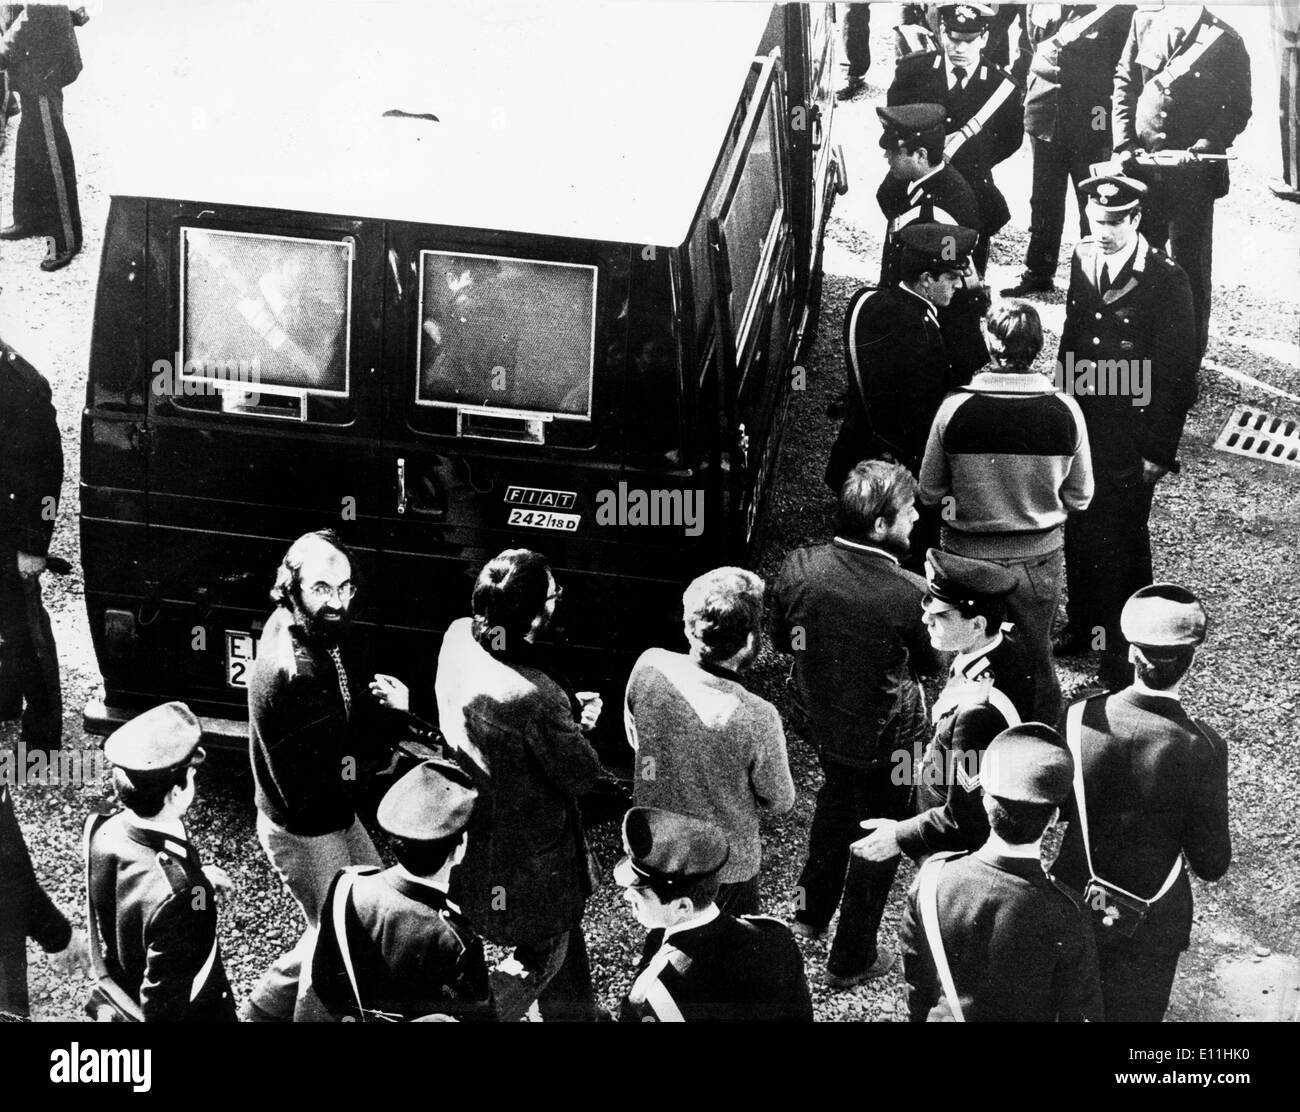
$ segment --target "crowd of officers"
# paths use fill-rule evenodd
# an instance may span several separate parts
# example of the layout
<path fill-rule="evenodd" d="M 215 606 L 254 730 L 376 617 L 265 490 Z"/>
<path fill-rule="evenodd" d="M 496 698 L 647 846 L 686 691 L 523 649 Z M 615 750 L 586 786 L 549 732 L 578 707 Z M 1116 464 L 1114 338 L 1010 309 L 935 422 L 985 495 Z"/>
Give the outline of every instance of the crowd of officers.
<path fill-rule="evenodd" d="M 1226 744 L 1182 709 L 1178 691 L 1208 630 L 1205 609 L 1187 589 L 1153 580 L 1147 522 L 1153 489 L 1175 459 L 1208 333 L 1212 204 L 1227 190 L 1226 152 L 1249 118 L 1249 65 L 1237 33 L 1205 9 L 1031 5 L 1021 22 L 1035 48 L 1023 73 L 989 38 L 1016 25 L 988 4 L 941 5 L 918 51 L 901 58 L 880 117 L 889 172 L 877 195 L 888 224 L 879 286 L 851 298 L 845 320 L 847 387 L 825 477 L 839 503 L 835 538 L 788 554 L 772 590 L 744 568 L 720 568 L 693 581 L 682 599 L 687 652 L 650 648 L 634 666 L 621 706 L 635 758 L 629 808 L 620 808 L 624 857 L 611 872 L 647 937 L 620 1008 L 621 1019 L 812 1019 L 800 939 L 829 941 L 823 983 L 838 992 L 891 973 L 898 957 L 877 935 L 902 855 L 921 864 L 904 909 L 900 944 L 912 1019 L 1162 1019 L 1192 918 L 1188 869 L 1212 881 L 1229 867 Z M 588 897 L 605 874 L 586 841 L 584 805 L 619 793 L 587 738 L 604 710 L 600 694 L 574 690 L 547 638 L 562 588 L 540 553 L 507 549 L 479 572 L 466 617 L 446 631 L 435 681 L 439 726 L 413 716 L 403 683 L 367 669 L 350 634 L 353 564 L 340 538 L 326 530 L 300 537 L 283 556 L 248 688 L 258 842 L 302 910 L 304 934 L 237 1004 L 222 967 L 218 935 L 222 870 L 204 865 L 185 821 L 202 755 L 200 723 L 183 703 L 159 706 L 120 728 L 105 745 L 123 810 L 86 823 L 89 938 L 73 930 L 36 884 L 6 790 L 0 798 L 0 1011 L 26 1012 L 24 938 L 93 973 L 96 1010 L 119 1018 L 249 1020 L 600 1019 L 582 923 Z M 1 647 L 6 694 L 31 746 L 50 748 L 48 690 L 33 659 L 41 573 L 60 485 L 47 385 L 7 351 Z M 1037 312 L 1024 300 L 989 306 L 979 280 L 1008 211 L 993 175 L 1029 131 L 1035 157 L 1031 239 L 1016 296 L 1053 287 L 1068 178 L 1078 187 L 1088 232 L 1073 252 L 1056 382 L 1032 370 L 1044 343 Z M 781 716 L 744 682 L 767 629 L 792 662 L 793 726 L 818 754 L 823 780 L 787 922 L 760 915 L 761 816 L 789 811 L 795 798 Z M 1099 692 L 1064 709 L 1052 655 L 1100 650 Z M 358 783 L 395 776 L 374 817 L 394 862 L 387 867 L 358 811 Z M 1063 579 L 1068 583 L 1067 625 L 1052 638 Z M 869 63 L 850 50 L 850 96 Z M 937 700 L 926 700 L 925 677 L 944 679 Z M 484 941 L 507 953 L 489 968 Z"/>

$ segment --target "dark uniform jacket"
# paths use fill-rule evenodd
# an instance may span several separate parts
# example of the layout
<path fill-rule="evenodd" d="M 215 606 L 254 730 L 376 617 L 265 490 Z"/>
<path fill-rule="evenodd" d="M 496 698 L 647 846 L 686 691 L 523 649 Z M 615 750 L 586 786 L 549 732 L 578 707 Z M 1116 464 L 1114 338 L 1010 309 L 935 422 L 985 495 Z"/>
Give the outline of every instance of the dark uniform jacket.
<path fill-rule="evenodd" d="M 47 952 L 57 952 L 66 948 L 71 936 L 71 925 L 45 892 L 35 877 L 30 857 L 16 817 L 8 784 L 0 783 L 0 949 L 12 939 L 21 945 L 26 938 L 32 938 Z"/>
<path fill-rule="evenodd" d="M 826 474 L 827 483 L 838 493 L 848 472 L 861 460 L 889 456 L 906 466 L 914 475 L 918 473 L 932 420 L 945 395 L 963 384 L 953 370 L 933 306 L 923 298 L 899 286 L 876 291 L 860 290 L 850 299 L 845 320 L 846 371 L 848 379 L 847 412 L 831 453 Z"/>
<path fill-rule="evenodd" d="M 866 771 L 889 761 L 896 750 L 909 751 L 929 735 L 923 697 L 915 674 L 933 672 L 938 664 L 920 617 L 925 581 L 882 553 L 838 539 L 833 544 L 797 549 L 785 559 L 774 588 L 773 642 L 778 651 L 794 653 L 795 698 L 802 733 L 822 760 Z"/>
<path fill-rule="evenodd" d="M 82 70 L 82 63 L 70 13 L 66 4 L 0 5 L 0 68 L 8 72 L 11 87 L 20 93 L 49 94 L 73 82 Z"/>
<path fill-rule="evenodd" d="M 544 669 L 540 649 L 511 663 L 488 652 L 473 639 L 470 618 L 452 623 L 444 638 L 437 669 L 436 690 L 441 730 L 480 793 L 467 832 L 468 843 L 464 859 L 452 870 L 450 893 L 477 931 L 490 940 L 511 945 L 542 942 L 572 928 L 578 921 L 591 887 L 586 843 L 576 799 L 594 787 L 603 774 L 599 758 L 582 732 L 566 689 Z"/>
<path fill-rule="evenodd" d="M 1058 358 L 1066 393 L 1073 393 L 1086 420 L 1097 486 L 1125 487 L 1141 481 L 1143 459 L 1177 470 L 1176 455 L 1186 415 L 1197 397 L 1196 372 L 1199 360 L 1190 288 L 1185 271 L 1142 238 L 1129 268 L 1114 278 L 1105 296 L 1099 292 L 1098 280 L 1103 253 L 1094 240 L 1085 239 L 1077 246 L 1072 260 L 1065 321 Z M 1087 366 L 1080 372 L 1080 361 L 1122 361 L 1119 370 L 1128 369 L 1129 390 L 1123 390 L 1124 375 L 1102 365 L 1094 376 L 1098 393 L 1085 393 Z M 1109 378 L 1121 388 L 1102 391 L 1100 380 Z M 1147 405 L 1134 405 L 1134 400 L 1149 389 Z"/>
<path fill-rule="evenodd" d="M 63 455 L 50 386 L 30 364 L 0 340 L 0 557 L 11 559 L 14 551 L 45 557 L 52 534 L 63 475 Z"/>
<path fill-rule="evenodd" d="M 256 807 L 275 823 L 296 835 L 318 836 L 349 828 L 355 817 L 354 794 L 363 773 L 386 758 L 394 744 L 406 736 L 425 743 L 436 743 L 437 732 L 412 714 L 385 709 L 374 702 L 368 687 L 369 672 L 361 667 L 348 638 L 339 647 L 349 694 L 345 703 L 339 670 L 323 642 L 307 636 L 288 609 L 278 606 L 263 629 L 249 681 L 250 757 L 254 777 Z"/>
<path fill-rule="evenodd" d="M 1223 153 L 1244 129 L 1251 115 L 1250 61 L 1239 34 L 1207 10 L 1187 35 L 1169 24 L 1162 12 L 1136 12 L 1115 74 L 1112 118 L 1114 150 L 1142 147 L 1150 151 L 1188 149 L 1200 139 L 1208 140 L 1215 153 Z M 1176 189 L 1179 175 L 1195 175 L 1208 184 L 1216 197 L 1226 195 L 1230 183 L 1227 162 L 1159 170 L 1163 182 Z"/>
<path fill-rule="evenodd" d="M 426 1015 L 443 1014 L 462 1020 L 495 1019 L 482 943 L 447 897 L 434 887 L 414 881 L 396 867 L 383 872 L 372 868 L 349 871 L 355 879 L 344 912 L 348 945 L 362 1006 L 369 1012 L 383 1012 L 394 1018 L 413 1019 Z M 337 1017 L 359 1017 L 356 1001 L 342 958 L 336 931 L 336 903 L 339 879 L 332 882 L 322 909 L 312 965 L 312 986 L 328 1010 Z"/>
<path fill-rule="evenodd" d="M 901 849 L 914 859 L 942 850 L 974 850 L 988 838 L 989 825 L 982 801 L 979 772 L 984 750 L 1000 731 L 1032 718 L 1035 692 L 1034 672 L 1027 653 L 1014 633 L 1005 629 L 993 647 L 964 663 L 960 675 L 952 675 L 931 712 L 935 727 L 933 740 L 924 754 L 915 781 L 916 816 L 901 823 L 896 831 Z"/>
<path fill-rule="evenodd" d="M 970 185 L 980 206 L 981 218 L 976 231 L 989 238 L 1007 223 L 1011 215 L 1005 199 L 993 181 L 992 168 L 1016 152 L 1023 138 L 1023 122 L 1020 90 L 1013 78 L 997 66 L 981 59 L 966 78 L 964 88 L 949 90 L 946 55 L 940 50 L 914 53 L 899 60 L 887 98 L 887 104 L 937 103 L 947 110 L 945 154 Z M 974 120 L 987 106 L 995 106 L 987 120 Z"/>
<path fill-rule="evenodd" d="M 90 849 L 90 901 L 102 942 L 107 971 L 117 985 L 137 1000 L 146 1021 L 192 1021 L 235 1020 L 235 1005 L 219 952 L 216 891 L 203 873 L 196 849 L 187 841 L 137 823 L 131 813 L 123 811 L 104 821 L 92 835 Z"/>
<path fill-rule="evenodd" d="M 1030 28 L 1036 44 L 1027 79 L 1024 106 L 1024 124 L 1027 134 L 1048 142 L 1062 142 L 1072 150 L 1089 151 L 1093 162 L 1105 160 L 1111 148 L 1110 114 L 1115 68 L 1126 41 L 1134 10 L 1133 5 L 1061 5 L 1061 15 L 1041 28 L 1030 19 Z"/>
<path fill-rule="evenodd" d="M 1227 791 L 1227 745 L 1211 728 L 1192 722 L 1178 700 L 1128 690 L 1087 700 L 1082 720 L 1081 749 L 1092 859 L 1097 876 L 1147 900 L 1162 887 L 1178 854 L 1183 852 L 1193 871 L 1204 880 L 1218 880 L 1227 870 L 1231 860 Z M 1189 944 L 1193 897 L 1185 868 L 1171 890 L 1150 909 L 1130 944 L 1149 949 L 1180 951 Z M 1061 881 L 1081 893 L 1089 879 L 1075 801 L 1073 796 L 1061 815 L 1069 824 L 1054 871 Z"/>
<path fill-rule="evenodd" d="M 813 1012 L 802 957 L 788 926 L 766 916 L 735 917 L 722 913 L 700 927 L 673 932 L 665 942 L 662 928 L 649 933 L 633 985 L 621 1008 L 621 1021 L 812 1022 Z"/>
<path fill-rule="evenodd" d="M 937 913 L 944 950 L 965 1021 L 1099 1021 L 1103 1016 L 1095 943 L 1087 920 L 1078 903 L 1044 875 L 1039 860 L 999 856 L 986 850 L 946 861 L 937 882 Z M 951 1016 L 936 969 L 919 906 L 918 885 L 914 884 L 904 911 L 901 934 L 910 1019 L 916 1023 Z"/>

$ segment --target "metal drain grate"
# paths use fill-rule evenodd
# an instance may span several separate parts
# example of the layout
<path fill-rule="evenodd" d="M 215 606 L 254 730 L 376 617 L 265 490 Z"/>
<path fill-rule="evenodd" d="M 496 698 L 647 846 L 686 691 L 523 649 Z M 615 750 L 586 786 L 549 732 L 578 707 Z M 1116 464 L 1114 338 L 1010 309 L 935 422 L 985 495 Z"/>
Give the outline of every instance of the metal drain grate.
<path fill-rule="evenodd" d="M 1236 407 L 1215 443 L 1216 448 L 1226 452 L 1300 469 L 1300 421 L 1276 417 L 1258 408 L 1243 404 Z"/>

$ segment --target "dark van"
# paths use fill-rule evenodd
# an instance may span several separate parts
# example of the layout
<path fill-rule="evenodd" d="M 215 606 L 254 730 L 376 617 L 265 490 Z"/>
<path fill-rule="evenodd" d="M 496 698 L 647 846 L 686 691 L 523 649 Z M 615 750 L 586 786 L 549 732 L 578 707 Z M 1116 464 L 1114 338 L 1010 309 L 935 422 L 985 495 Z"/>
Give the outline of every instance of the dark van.
<path fill-rule="evenodd" d="M 417 707 L 431 712 L 434 665 L 443 630 L 467 610 L 473 575 L 496 552 L 516 545 L 544 551 L 564 588 L 562 643 L 571 675 L 617 701 L 633 657 L 649 644 L 678 644 L 682 585 L 708 566 L 745 561 L 774 471 L 796 361 L 815 328 L 822 234 L 844 170 L 829 141 L 836 48 L 834 5 L 608 5 L 573 10 L 537 5 L 526 33 L 493 45 L 490 83 L 511 82 L 508 94 L 418 100 L 408 91 L 351 130 L 342 115 L 317 133 L 296 123 L 209 136 L 202 159 L 176 153 L 144 166 L 112 199 L 99 280 L 82 435 L 81 532 L 87 607 L 105 690 L 84 711 L 87 729 L 103 733 L 161 699 L 183 698 L 202 716 L 210 741 L 245 744 L 245 683 L 277 561 L 295 535 L 330 525 L 353 547 L 361 590 L 353 610 L 380 666 L 409 682 Z M 428 37 L 453 65 L 459 35 Z"/>

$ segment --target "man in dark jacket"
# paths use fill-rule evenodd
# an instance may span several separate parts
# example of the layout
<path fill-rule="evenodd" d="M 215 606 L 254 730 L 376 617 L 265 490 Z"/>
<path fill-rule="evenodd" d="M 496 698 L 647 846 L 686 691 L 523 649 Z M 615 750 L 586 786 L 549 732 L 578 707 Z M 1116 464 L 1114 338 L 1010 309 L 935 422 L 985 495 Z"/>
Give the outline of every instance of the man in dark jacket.
<path fill-rule="evenodd" d="M 826 983 L 844 989 L 890 970 L 895 955 L 875 940 L 898 860 L 879 865 L 850 859 L 849 848 L 861 821 L 873 815 L 907 816 L 910 787 L 894 774 L 899 753 L 907 757 L 929 734 L 917 673 L 932 673 L 938 666 L 921 622 L 922 579 L 901 567 L 915 520 L 915 481 L 903 466 L 872 459 L 858 464 L 846 479 L 840 496 L 839 533 L 831 544 L 797 550 L 786 557 L 775 587 L 773 643 L 776 650 L 793 653 L 796 702 L 803 737 L 817 752 L 824 777 L 810 830 L 807 862 L 798 883 L 793 929 L 805 937 L 821 938 L 839 904 L 839 924 L 828 959 Z"/>
<path fill-rule="evenodd" d="M 75 81 L 82 67 L 72 14 L 63 4 L 15 4 L 0 6 L 0 69 L 6 70 L 11 88 L 21 95 L 22 110 L 15 151 L 13 222 L 0 229 L 0 241 L 46 236 L 50 246 L 40 269 L 51 272 L 67 265 L 80 249 L 82 233 L 73 156 L 63 121 L 63 88 Z"/>
<path fill-rule="evenodd" d="M 1186 274 L 1139 233 L 1145 187 L 1129 178 L 1100 176 L 1085 181 L 1086 210 L 1095 234 L 1078 245 L 1074 255 L 1058 362 L 1061 389 L 1075 397 L 1087 425 L 1095 484 L 1094 497 L 1087 510 L 1071 515 L 1066 521 L 1067 625 L 1054 646 L 1058 654 L 1102 649 L 1100 680 L 1111 689 L 1124 685 L 1127 675 L 1126 649 L 1119 627 L 1119 612 L 1130 593 L 1152 581 L 1152 562 L 1148 521 L 1156 483 L 1169 471 L 1178 469 L 1176 457 L 1186 414 L 1195 401 L 1197 356 L 1192 296 Z"/>
<path fill-rule="evenodd" d="M 1110 112 L 1114 73 L 1133 16 L 1133 6 L 1032 4 L 1029 8 L 1029 29 L 1035 44 L 1027 81 L 1024 108 L 1024 129 L 1030 137 L 1033 159 L 1030 234 L 1021 281 L 1002 292 L 1005 297 L 1052 290 L 1059 256 L 1069 182 L 1077 188 L 1091 175 L 1091 165 L 1109 158 L 1111 150 Z M 1080 210 L 1080 238 L 1087 235 L 1086 219 Z"/>
<path fill-rule="evenodd" d="M 1189 946 L 1193 900 L 1184 860 L 1202 880 L 1213 881 L 1225 875 L 1231 860 L 1227 783 L 1227 744 L 1214 730 L 1190 718 L 1180 703 L 1180 687 L 1206 634 L 1207 616 L 1198 599 L 1183 587 L 1165 583 L 1142 588 L 1126 603 L 1121 620 L 1133 668 L 1133 685 L 1115 694 L 1097 696 L 1074 705 L 1067 715 L 1066 736 L 1082 775 L 1064 815 L 1069 824 L 1055 871 L 1062 881 L 1083 893 L 1093 916 L 1107 1021 L 1161 1021 L 1166 1012 L 1180 953 Z"/>
<path fill-rule="evenodd" d="M 89 840 L 90 912 L 102 944 L 106 973 L 137 1003 L 145 1021 L 235 1021 L 236 1009 L 219 950 L 217 892 L 232 887 L 223 869 L 202 864 L 182 819 L 195 798 L 195 766 L 203 760 L 200 722 L 184 703 L 168 703 L 145 712 L 118 729 L 105 743 L 104 753 L 114 766 L 114 783 L 126 810 L 92 825 Z"/>
<path fill-rule="evenodd" d="M 1091 929 L 1078 901 L 1044 873 L 1040 859 L 1042 838 L 1069 794 L 1073 765 L 1068 751 L 1052 728 L 1031 723 L 1001 732 L 988 747 L 982 772 L 983 804 L 991 829 L 983 846 L 966 856 L 935 855 L 922 867 L 904 913 L 901 933 L 910 1019 L 1012 1022 L 1098 1021 L 1102 1014 L 1096 955 Z M 939 971 L 946 964 L 950 986 Z"/>
<path fill-rule="evenodd" d="M 655 808 L 633 807 L 623 819 L 623 844 L 627 855 L 613 872 L 639 922 L 650 931 L 630 990 L 622 1005 L 620 1019 L 633 1022 L 735 1022 L 739 1021 L 812 1022 L 813 1016 L 810 994 L 797 944 L 785 924 L 766 916 L 735 917 L 718 909 L 715 901 L 719 874 L 730 852 L 724 831 L 705 820 Z"/>
<path fill-rule="evenodd" d="M 27 1017 L 28 1009 L 26 941 L 30 937 L 48 954 L 57 971 L 64 973 L 87 966 L 85 932 L 74 928 L 37 881 L 32 864 L 14 809 L 9 785 L 0 780 L 0 1014 Z"/>
<path fill-rule="evenodd" d="M 57 750 L 62 744 L 62 713 L 58 664 L 49 619 L 41 600 L 40 577 L 45 568 L 50 541 L 55 525 L 63 475 L 61 440 L 48 382 L 28 363 L 0 339 L 0 720 L 22 716 L 21 740 L 31 749 Z"/>
<path fill-rule="evenodd" d="M 399 864 L 384 871 L 356 866 L 337 875 L 325 900 L 312 961 L 312 990 L 334 1016 L 363 1020 L 401 1021 L 436 1016 L 465 1020 L 495 1019 L 481 940 L 448 897 L 449 870 L 463 856 L 464 832 L 478 795 L 463 770 L 442 760 L 426 760 L 391 787 L 379 805 L 376 820 L 388 835 Z"/>
<path fill-rule="evenodd" d="M 1124 172 L 1149 184 L 1151 192 L 1144 232 L 1151 245 L 1162 250 L 1168 242 L 1170 256 L 1185 272 L 1191 284 L 1200 358 L 1207 346 L 1212 284 L 1211 278 L 1214 201 L 1229 192 L 1229 172 L 1225 161 L 1194 162 L 1172 166 L 1143 167 L 1141 154 L 1185 150 L 1198 154 L 1222 156 L 1245 127 L 1251 115 L 1250 60 L 1239 34 L 1201 5 L 1165 6 L 1158 10 L 1143 9 L 1135 14 L 1115 75 L 1112 116 L 1114 151 L 1125 159 Z"/>
<path fill-rule="evenodd" d="M 977 271 L 985 272 L 991 239 L 1010 219 L 1010 209 L 992 177 L 993 167 L 1013 155 L 1024 137 L 1020 89 L 1012 76 L 983 57 L 994 15 L 992 5 L 970 3 L 944 6 L 941 10 L 940 50 L 920 52 L 900 59 L 886 99 L 889 105 L 938 103 L 947 111 L 945 154 L 973 189 L 982 214 L 976 229 L 981 236 L 974 258 Z"/>
<path fill-rule="evenodd" d="M 581 919 L 592 883 L 578 800 L 603 777 L 599 758 L 585 736 L 599 714 L 599 701 L 582 704 L 536 641 L 552 620 L 560 592 L 543 556 L 519 549 L 502 552 L 481 570 L 472 595 L 473 617 L 455 621 L 445 634 L 438 664 L 436 691 L 441 729 L 458 762 L 470 773 L 479 798 L 468 829 L 465 858 L 451 872 L 450 894 L 477 931 L 491 941 L 514 947 L 514 956 L 492 973 L 492 987 L 501 1020 L 519 1019 L 537 999 L 543 1019 L 598 1019 Z"/>

